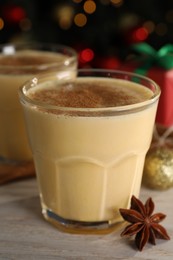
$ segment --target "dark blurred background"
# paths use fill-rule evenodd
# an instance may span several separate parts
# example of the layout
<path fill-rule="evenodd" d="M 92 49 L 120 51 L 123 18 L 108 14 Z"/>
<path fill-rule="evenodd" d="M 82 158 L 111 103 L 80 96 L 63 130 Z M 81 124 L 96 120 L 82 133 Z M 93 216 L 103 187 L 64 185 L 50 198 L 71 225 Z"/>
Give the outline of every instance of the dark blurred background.
<path fill-rule="evenodd" d="M 80 64 L 82 66 L 87 66 L 113 68 L 118 64 L 119 60 L 124 59 L 127 55 L 128 49 L 133 43 L 146 42 L 156 49 L 160 48 L 167 43 L 173 44 L 173 0 L 80 0 L 10 0 L 0 0 L 0 43 L 18 42 L 37 41 L 58 43 L 68 45 L 74 48 L 78 51 Z"/>

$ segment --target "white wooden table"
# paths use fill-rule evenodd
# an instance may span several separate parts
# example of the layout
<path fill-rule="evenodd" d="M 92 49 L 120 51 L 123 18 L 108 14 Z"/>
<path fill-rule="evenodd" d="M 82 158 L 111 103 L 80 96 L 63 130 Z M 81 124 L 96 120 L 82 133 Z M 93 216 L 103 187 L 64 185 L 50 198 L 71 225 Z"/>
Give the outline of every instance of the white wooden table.
<path fill-rule="evenodd" d="M 140 260 L 144 259 L 151 260 L 173 259 L 173 188 L 166 191 L 156 191 L 142 188 L 140 198 L 144 201 L 151 195 L 156 205 L 155 212 L 160 211 L 167 214 L 167 218 L 161 223 L 167 230 L 171 238 L 171 241 L 157 240 L 157 246 L 147 245 L 142 252 L 137 251 L 132 241 L 120 237 L 121 230 L 107 235 L 80 235 L 64 233 L 58 230 L 53 226 L 45 221 L 41 214 L 40 204 L 38 194 L 37 186 L 35 178 L 24 180 L 15 182 L 0 186 L 0 260 L 26 260 L 30 259 L 35 260 L 50 260 L 54 259 L 63 260 L 67 259 L 82 260 L 92 260 L 127 259 L 131 260 L 133 259 Z"/>

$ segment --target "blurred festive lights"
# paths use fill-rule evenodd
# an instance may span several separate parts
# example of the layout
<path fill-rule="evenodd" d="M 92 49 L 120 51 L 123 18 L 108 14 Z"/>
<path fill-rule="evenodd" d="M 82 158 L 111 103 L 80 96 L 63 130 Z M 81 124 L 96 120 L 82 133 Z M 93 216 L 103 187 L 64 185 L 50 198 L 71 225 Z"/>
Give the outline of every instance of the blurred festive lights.
<path fill-rule="evenodd" d="M 166 34 L 168 30 L 166 24 L 164 23 L 158 23 L 156 26 L 155 31 L 157 35 L 162 36 Z"/>
<path fill-rule="evenodd" d="M 96 66 L 97 68 L 108 69 L 116 69 L 118 68 L 120 64 L 120 60 L 117 57 L 113 56 L 108 57 L 110 56 L 106 57 L 101 57 L 97 58 L 95 64 L 96 62 Z"/>
<path fill-rule="evenodd" d="M 148 32 L 146 28 L 144 27 L 139 27 L 141 28 L 137 28 L 136 31 L 135 29 L 132 35 L 133 40 L 134 42 L 138 42 L 146 40 L 148 36 Z"/>
<path fill-rule="evenodd" d="M 64 5 L 60 6 L 58 5 L 54 10 L 54 14 L 55 20 L 57 20 L 60 27 L 61 28 L 65 30 L 70 28 L 72 24 L 74 15 L 74 8 L 72 6 L 68 5 Z"/>
<path fill-rule="evenodd" d="M 153 21 L 149 20 L 147 22 L 146 20 L 143 24 L 143 27 L 147 29 L 145 30 L 147 30 L 149 34 L 153 33 L 155 29 L 155 25 Z"/>
<path fill-rule="evenodd" d="M 110 2 L 114 5 L 118 7 L 122 5 L 123 4 L 123 0 L 110 0 Z"/>
<path fill-rule="evenodd" d="M 22 19 L 19 23 L 19 25 L 22 31 L 27 31 L 31 30 L 32 26 L 32 23 L 30 19 L 26 18 Z"/>
<path fill-rule="evenodd" d="M 139 23 L 139 18 L 136 14 L 132 13 L 128 14 L 127 12 L 125 15 L 120 18 L 119 25 L 119 29 L 123 31 L 131 30 L 133 28 L 137 27 Z"/>
<path fill-rule="evenodd" d="M 94 58 L 94 51 L 92 49 L 88 48 L 87 48 L 83 50 L 79 53 L 79 61 L 83 63 L 87 63 L 92 61 Z"/>
<path fill-rule="evenodd" d="M 25 18 L 26 16 L 25 10 L 21 7 L 17 6 L 11 10 L 11 16 L 12 20 L 17 22 Z"/>
<path fill-rule="evenodd" d="M 19 22 L 26 17 L 26 13 L 24 9 L 25 8 L 19 7 L 21 6 L 11 5 L 7 5 L 1 10 L 3 11 L 1 11 L 5 22 L 6 20 L 9 24 L 10 23 L 14 24 Z"/>
<path fill-rule="evenodd" d="M 95 12 L 96 10 L 96 3 L 92 0 L 89 0 L 85 1 L 85 2 L 83 7 L 85 12 L 89 14 L 91 14 Z"/>
<path fill-rule="evenodd" d="M 77 13 L 79 14 L 76 14 L 74 18 L 74 22 L 78 27 L 82 27 L 86 25 L 87 21 L 87 19 L 86 15 L 82 13 Z"/>
<path fill-rule="evenodd" d="M 0 29 L 1 31 L 4 27 L 4 22 L 2 18 L 0 16 Z"/>

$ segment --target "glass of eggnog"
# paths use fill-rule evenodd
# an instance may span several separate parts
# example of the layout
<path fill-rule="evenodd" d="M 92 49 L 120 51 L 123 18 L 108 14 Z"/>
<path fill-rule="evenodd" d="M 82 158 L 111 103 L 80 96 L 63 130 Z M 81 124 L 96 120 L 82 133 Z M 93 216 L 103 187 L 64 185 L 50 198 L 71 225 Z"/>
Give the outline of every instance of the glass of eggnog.
<path fill-rule="evenodd" d="M 0 88 L 1 92 L 0 99 L 0 157 L 1 171 L 5 170 L 7 165 L 14 165 L 17 172 L 17 169 L 21 170 L 21 164 L 22 166 L 22 172 L 27 171 L 27 165 L 33 172 L 33 169 L 30 164 L 32 164 L 32 155 L 27 140 L 23 116 L 21 106 L 18 97 L 18 88 L 27 80 L 34 77 L 35 74 L 38 74 L 56 69 L 57 73 L 60 70 L 67 74 L 71 71 L 77 68 L 77 56 L 75 51 L 69 47 L 53 44 L 29 43 L 24 44 L 16 44 L 0 45 Z M 4 172 L 0 173 L 1 176 Z M 58 77 L 61 77 L 60 73 Z"/>
<path fill-rule="evenodd" d="M 65 74 L 60 80 L 57 73 L 46 73 L 27 82 L 19 91 L 20 100 L 23 106 L 28 134 L 36 169 L 43 215 L 50 222 L 68 231 L 91 231 L 95 232 L 109 230 L 123 221 L 119 213 L 119 208 L 129 208 L 132 195 L 139 196 L 145 156 L 150 146 L 157 107 L 160 94 L 160 90 L 157 84 L 148 78 L 126 72 L 95 69 L 82 69 L 73 74 Z"/>

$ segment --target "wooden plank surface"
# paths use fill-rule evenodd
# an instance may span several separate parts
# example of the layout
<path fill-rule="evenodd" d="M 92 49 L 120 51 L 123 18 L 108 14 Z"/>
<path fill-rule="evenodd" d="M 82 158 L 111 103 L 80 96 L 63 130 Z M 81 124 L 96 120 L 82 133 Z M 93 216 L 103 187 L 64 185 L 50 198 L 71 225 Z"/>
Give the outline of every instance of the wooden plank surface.
<path fill-rule="evenodd" d="M 152 260 L 173 259 L 173 188 L 166 191 L 156 191 L 142 188 L 140 197 L 144 202 L 150 195 L 156 204 L 155 213 L 160 211 L 168 215 L 167 217 L 162 223 L 167 230 L 171 238 L 171 241 L 157 240 L 157 246 L 147 245 L 142 252 L 137 251 L 132 241 L 120 237 L 121 230 L 105 235 L 82 235 L 70 234 L 59 231 L 53 226 L 45 221 L 42 216 L 38 194 L 37 186 L 35 178 L 24 180 L 15 182 L 0 186 L 0 260 L 26 260 L 30 259 L 35 260 L 50 260 L 54 259 L 63 260 L 67 259 L 78 260 L 94 260 L 125 259 L 133 260 L 131 259 L 141 260 L 145 259 Z"/>

